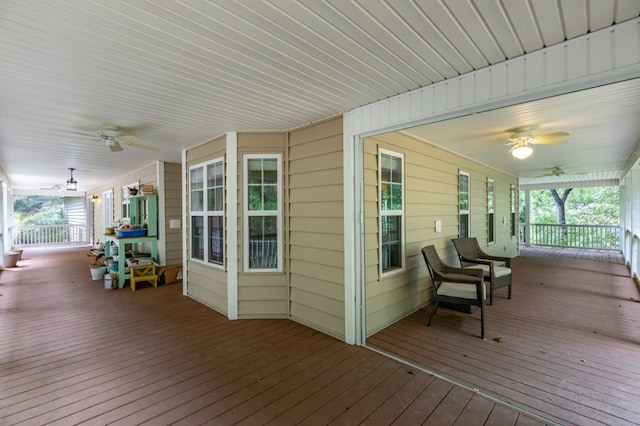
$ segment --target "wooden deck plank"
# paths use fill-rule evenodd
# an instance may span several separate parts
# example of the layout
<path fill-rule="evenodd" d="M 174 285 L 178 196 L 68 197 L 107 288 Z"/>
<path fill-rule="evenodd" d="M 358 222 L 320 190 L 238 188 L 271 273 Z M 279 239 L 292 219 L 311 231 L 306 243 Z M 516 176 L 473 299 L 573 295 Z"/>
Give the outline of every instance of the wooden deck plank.
<path fill-rule="evenodd" d="M 640 424 L 640 366 L 637 362 L 640 328 L 634 324 L 640 313 L 638 290 L 622 262 L 608 263 L 598 260 L 581 260 L 572 252 L 568 260 L 560 256 L 557 250 L 549 251 L 545 249 L 539 258 L 534 250 L 528 250 L 526 256 L 515 261 L 513 300 L 506 300 L 499 290 L 494 306 L 487 307 L 487 341 L 478 338 L 478 313 L 468 315 L 439 309 L 431 327 L 426 328 L 426 319 L 431 307 L 414 314 L 371 337 L 367 343 L 444 375 L 557 421 L 575 424 Z"/>
<path fill-rule="evenodd" d="M 285 424 L 314 423 L 420 424 L 428 420 L 449 419 L 449 415 L 436 409 L 455 386 L 363 347 L 347 345 L 331 337 L 289 320 L 229 320 L 205 306 L 183 296 L 179 285 L 144 287 L 134 293 L 128 289 L 104 290 L 102 281 L 91 281 L 85 248 L 68 248 L 25 249 L 25 258 L 17 267 L 0 273 L 0 425 L 45 424 L 60 425 L 147 424 L 151 425 L 220 423 L 261 424 Z M 458 414 L 460 419 L 477 409 L 467 403 Z M 504 408 L 516 418 L 527 418 L 511 408 Z"/>

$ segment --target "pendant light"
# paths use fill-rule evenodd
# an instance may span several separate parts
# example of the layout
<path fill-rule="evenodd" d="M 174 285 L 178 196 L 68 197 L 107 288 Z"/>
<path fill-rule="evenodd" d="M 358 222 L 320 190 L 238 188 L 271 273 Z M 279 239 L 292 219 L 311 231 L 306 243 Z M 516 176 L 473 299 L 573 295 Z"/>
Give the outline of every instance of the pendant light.
<path fill-rule="evenodd" d="M 76 191 L 78 182 L 74 179 L 73 174 L 73 170 L 74 172 L 75 168 L 69 168 L 70 172 L 70 178 L 66 181 L 67 185 L 67 190 L 72 191 Z"/>

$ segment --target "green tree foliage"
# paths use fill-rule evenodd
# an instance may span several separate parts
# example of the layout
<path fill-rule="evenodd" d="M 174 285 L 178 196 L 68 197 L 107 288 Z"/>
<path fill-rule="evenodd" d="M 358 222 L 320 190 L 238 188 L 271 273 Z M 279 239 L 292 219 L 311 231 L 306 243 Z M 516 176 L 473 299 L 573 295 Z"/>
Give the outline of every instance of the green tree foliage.
<path fill-rule="evenodd" d="M 599 225 L 619 225 L 619 187 L 589 187 L 587 188 L 575 188 L 568 194 L 565 204 L 566 223 L 582 225 L 594 224 Z M 558 216 L 556 204 L 550 190 L 530 191 L 530 222 L 541 224 L 547 223 L 556 225 Z M 520 220 L 524 223 L 524 215 L 525 203 L 524 199 L 525 193 L 521 190 L 520 199 Z M 562 194 L 565 190 L 559 189 L 557 193 Z"/>
<path fill-rule="evenodd" d="M 31 225 L 47 225 L 66 224 L 67 222 L 64 213 L 64 199 L 61 197 L 35 196 L 16 196 L 14 200 L 14 220 L 15 224 L 24 226 Z"/>

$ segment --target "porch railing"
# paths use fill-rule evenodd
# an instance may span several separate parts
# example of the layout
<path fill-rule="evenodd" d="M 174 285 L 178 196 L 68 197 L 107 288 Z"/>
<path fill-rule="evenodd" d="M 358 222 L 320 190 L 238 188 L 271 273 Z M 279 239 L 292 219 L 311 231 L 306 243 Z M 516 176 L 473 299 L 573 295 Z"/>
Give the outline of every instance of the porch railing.
<path fill-rule="evenodd" d="M 564 225 L 554 224 L 530 224 L 530 241 L 527 242 L 525 233 L 526 227 L 525 223 L 520 223 L 520 242 L 533 245 L 587 249 L 608 250 L 620 251 L 620 227 L 617 225 L 574 225 L 568 224 Z"/>
<path fill-rule="evenodd" d="M 86 226 L 82 225 L 68 225 L 43 225 L 15 226 L 13 232 L 13 246 L 44 245 L 74 243 L 87 243 Z"/>

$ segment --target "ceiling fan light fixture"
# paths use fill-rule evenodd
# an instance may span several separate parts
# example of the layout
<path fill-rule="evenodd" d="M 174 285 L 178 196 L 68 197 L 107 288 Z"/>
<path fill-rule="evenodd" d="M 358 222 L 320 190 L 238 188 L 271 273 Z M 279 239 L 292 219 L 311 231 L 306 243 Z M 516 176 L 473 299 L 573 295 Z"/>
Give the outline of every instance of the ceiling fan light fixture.
<path fill-rule="evenodd" d="M 66 182 L 67 186 L 67 190 L 72 191 L 76 191 L 78 182 L 73 178 L 73 171 L 76 169 L 74 168 L 69 168 L 70 172 L 70 177 Z"/>
<path fill-rule="evenodd" d="M 517 146 L 516 148 L 512 150 L 512 154 L 514 157 L 522 160 L 527 158 L 531 155 L 533 151 L 532 148 L 525 144 L 523 145 Z"/>

